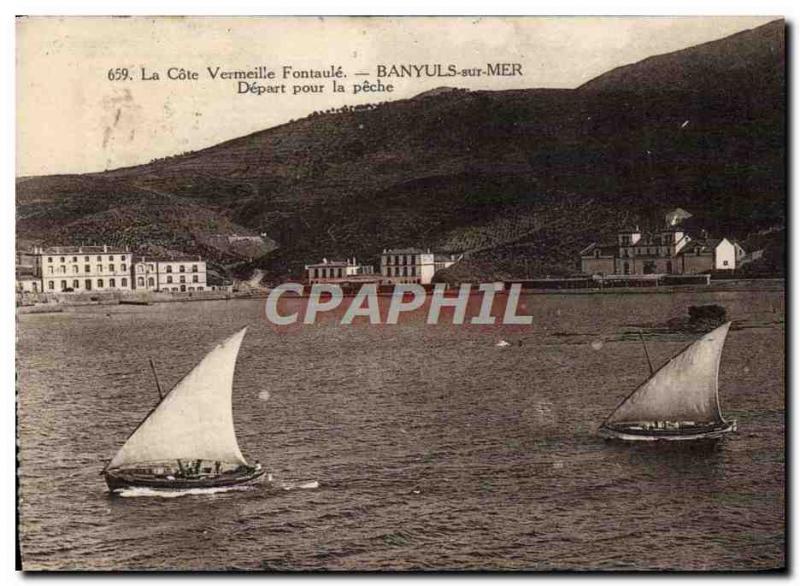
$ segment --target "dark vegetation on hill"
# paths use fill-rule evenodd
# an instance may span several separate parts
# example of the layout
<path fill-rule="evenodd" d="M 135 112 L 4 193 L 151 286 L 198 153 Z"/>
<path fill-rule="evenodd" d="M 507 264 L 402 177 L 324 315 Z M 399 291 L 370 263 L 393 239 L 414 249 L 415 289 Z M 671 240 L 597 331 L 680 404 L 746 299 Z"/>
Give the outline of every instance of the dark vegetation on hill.
<path fill-rule="evenodd" d="M 155 245 L 204 255 L 242 275 L 260 267 L 272 281 L 301 276 L 303 264 L 325 257 L 352 257 L 375 262 L 382 248 L 412 246 L 467 252 L 466 260 L 451 272 L 462 279 L 565 274 L 577 271 L 577 253 L 590 242 L 607 240 L 621 224 L 655 225 L 669 207 L 687 208 L 708 232 L 763 244 L 770 259 L 782 259 L 785 221 L 785 139 L 784 22 L 778 21 L 737 35 L 614 70 L 574 90 L 434 91 L 406 100 L 315 115 L 195 152 L 105 173 L 25 178 L 17 182 L 17 235 L 19 243 Z M 224 245 L 229 235 L 255 236 L 266 234 L 264 246 L 243 250 Z"/>

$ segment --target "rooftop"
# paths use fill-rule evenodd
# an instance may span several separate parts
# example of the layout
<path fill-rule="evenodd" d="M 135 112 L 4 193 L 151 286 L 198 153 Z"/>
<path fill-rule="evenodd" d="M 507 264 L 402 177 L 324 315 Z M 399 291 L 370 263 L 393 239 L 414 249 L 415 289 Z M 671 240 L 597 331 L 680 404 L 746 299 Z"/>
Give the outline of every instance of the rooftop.
<path fill-rule="evenodd" d="M 203 258 L 198 255 L 193 256 L 187 255 L 180 255 L 182 256 L 168 257 L 137 257 L 136 262 L 141 263 L 155 262 L 162 263 L 189 262 L 203 262 Z"/>
<path fill-rule="evenodd" d="M 97 253 L 110 254 L 114 254 L 119 253 L 123 254 L 131 252 L 127 249 L 103 245 L 99 246 L 93 245 L 87 246 L 58 246 L 39 248 L 35 248 L 31 251 L 24 251 L 24 254 L 38 254 L 42 255 L 53 254 L 93 254 Z"/>
<path fill-rule="evenodd" d="M 386 255 L 387 254 L 422 254 L 426 252 L 421 249 L 413 247 L 408 248 L 404 248 L 392 249 L 384 250 L 382 254 Z"/>
<path fill-rule="evenodd" d="M 693 254 L 698 247 L 704 252 L 713 251 L 723 239 L 709 238 L 701 239 L 692 240 L 680 250 L 678 254 Z"/>
<path fill-rule="evenodd" d="M 588 256 L 594 254 L 595 250 L 600 249 L 601 255 L 605 256 L 614 255 L 619 248 L 619 245 L 616 243 L 592 243 L 581 251 L 580 254 L 582 256 Z"/>

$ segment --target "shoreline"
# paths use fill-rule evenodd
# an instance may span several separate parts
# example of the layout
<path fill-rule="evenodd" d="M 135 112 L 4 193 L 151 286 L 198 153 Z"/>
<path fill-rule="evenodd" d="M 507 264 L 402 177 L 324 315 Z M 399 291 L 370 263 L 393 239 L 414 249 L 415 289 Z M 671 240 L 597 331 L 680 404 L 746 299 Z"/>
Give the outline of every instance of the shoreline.
<path fill-rule="evenodd" d="M 786 292 L 786 279 L 733 279 L 713 282 L 709 285 L 671 285 L 653 286 L 568 289 L 522 288 L 521 295 L 631 295 L 642 294 L 649 295 L 685 293 L 760 292 Z M 196 292 L 190 296 L 186 295 L 162 294 L 157 297 L 152 296 L 148 297 L 115 293 L 96 300 L 81 298 L 69 299 L 62 296 L 42 302 L 16 306 L 16 314 L 30 314 L 63 313 L 63 308 L 71 307 L 122 305 L 147 306 L 165 303 L 176 303 L 210 301 L 231 301 L 261 299 L 266 299 L 271 289 L 246 293 L 206 292 L 199 296 Z M 299 295 L 288 292 L 283 295 L 288 298 L 300 299 L 309 298 L 308 294 Z M 394 293 L 385 292 L 377 294 L 382 297 L 391 297 Z M 343 297 L 354 297 L 357 293 L 345 292 Z M 482 294 L 476 290 L 471 290 L 470 296 Z M 496 293 L 506 295 L 508 290 Z M 454 287 L 448 291 L 457 291 Z"/>

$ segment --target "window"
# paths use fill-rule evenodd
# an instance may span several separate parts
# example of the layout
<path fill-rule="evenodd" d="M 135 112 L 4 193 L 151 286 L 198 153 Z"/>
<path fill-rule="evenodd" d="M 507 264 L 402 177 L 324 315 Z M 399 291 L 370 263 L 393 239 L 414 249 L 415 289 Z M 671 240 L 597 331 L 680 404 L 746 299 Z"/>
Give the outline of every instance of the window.
<path fill-rule="evenodd" d="M 167 273 L 172 273 L 172 267 L 171 265 L 167 265 L 166 270 Z"/>
<path fill-rule="evenodd" d="M 149 287 L 153 287 L 154 285 L 154 280 L 151 276 L 149 279 L 148 277 L 148 285 Z"/>
<path fill-rule="evenodd" d="M 121 264 L 121 270 L 122 272 L 126 272 L 127 271 L 127 267 L 126 264 Z"/>
<path fill-rule="evenodd" d="M 149 271 L 153 271 L 154 269 L 154 265 L 152 264 L 148 264 L 148 269 Z"/>
<path fill-rule="evenodd" d="M 179 270 L 182 273 L 186 272 L 185 271 L 185 267 L 184 265 L 180 265 Z"/>
<path fill-rule="evenodd" d="M 48 289 L 53 290 L 54 290 L 54 281 L 50 280 L 52 281 L 48 281 Z"/>
<path fill-rule="evenodd" d="M 188 286 L 188 291 L 194 291 L 194 287 L 190 286 L 189 288 Z"/>
<path fill-rule="evenodd" d="M 728 266 L 729 264 L 728 260 L 724 260 L 723 262 L 723 266 Z"/>
<path fill-rule="evenodd" d="M 66 267 L 65 265 L 61 265 L 59 268 L 59 273 L 61 274 L 65 274 L 66 272 Z"/>
<path fill-rule="evenodd" d="M 85 282 L 85 289 L 87 290 L 91 290 L 92 288 L 92 283 L 91 279 L 86 279 Z"/>
<path fill-rule="evenodd" d="M 185 283 L 186 281 L 186 280 L 185 276 L 181 275 L 180 278 L 180 283 Z"/>
<path fill-rule="evenodd" d="M 623 265 L 623 271 L 625 275 L 631 274 L 630 273 L 630 269 L 629 264 L 626 260 Z"/>
<path fill-rule="evenodd" d="M 166 281 L 168 284 L 172 284 L 173 281 L 172 276 L 167 276 Z"/>
<path fill-rule="evenodd" d="M 109 267 L 109 271 L 111 272 L 115 272 L 115 266 L 114 264 L 110 264 Z"/>
<path fill-rule="evenodd" d="M 102 288 L 104 287 L 104 283 L 103 279 L 98 279 L 97 282 L 97 286 L 98 288 Z"/>
<path fill-rule="evenodd" d="M 48 257 L 47 261 L 48 263 L 52 263 L 53 261 L 53 257 Z"/>
<path fill-rule="evenodd" d="M 199 281 L 198 277 L 197 275 L 193 275 L 192 278 L 192 282 L 194 283 L 198 283 Z"/>
<path fill-rule="evenodd" d="M 127 256 L 124 255 L 120 256 L 120 261 L 124 262 L 125 260 L 126 262 L 126 257 Z"/>
<path fill-rule="evenodd" d="M 137 282 L 138 286 L 144 286 L 144 278 L 139 276 Z"/>
<path fill-rule="evenodd" d="M 53 267 L 47 267 L 47 273 L 51 275 L 53 274 Z"/>
<path fill-rule="evenodd" d="M 88 265 L 85 265 L 84 270 L 85 273 L 90 273 L 90 265 L 86 264 Z"/>
<path fill-rule="evenodd" d="M 79 289 L 80 285 L 78 280 L 74 280 L 73 279 L 72 284 L 73 289 Z"/>
<path fill-rule="evenodd" d="M 198 272 L 198 268 L 197 265 L 192 265 L 192 272 Z"/>
<path fill-rule="evenodd" d="M 61 256 L 63 257 L 60 257 L 60 262 L 63 263 L 65 262 L 65 257 Z"/>
<path fill-rule="evenodd" d="M 102 262 L 102 258 L 99 254 L 96 258 L 96 259 L 98 262 Z"/>
<path fill-rule="evenodd" d="M 78 262 L 78 261 L 77 257 L 73 256 L 72 258 L 72 262 Z"/>
<path fill-rule="evenodd" d="M 61 290 L 63 291 L 67 289 L 67 282 L 66 280 L 62 280 L 60 284 L 61 286 Z"/>
<path fill-rule="evenodd" d="M 411 272 L 411 276 L 416 276 L 416 267 L 414 266 L 412 266 L 410 270 Z"/>
<path fill-rule="evenodd" d="M 85 256 L 84 259 L 85 262 L 89 262 L 90 260 L 89 256 Z"/>
<path fill-rule="evenodd" d="M 72 265 L 72 269 L 73 274 L 77 274 L 79 271 L 79 267 L 76 265 Z"/>
<path fill-rule="evenodd" d="M 121 281 L 121 287 L 125 288 L 128 286 L 126 278 L 122 278 Z"/>
<path fill-rule="evenodd" d="M 116 284 L 115 279 L 111 278 L 110 280 L 109 278 L 109 287 L 111 288 L 115 288 L 116 286 Z"/>
<path fill-rule="evenodd" d="M 202 291 L 205 289 L 201 286 L 198 286 L 197 289 L 197 291 Z"/>
<path fill-rule="evenodd" d="M 114 260 L 114 256 L 112 255 L 110 255 L 108 259 L 109 261 L 113 261 Z"/>
<path fill-rule="evenodd" d="M 104 270 L 103 269 L 102 265 L 97 265 L 96 268 L 98 273 L 100 273 Z"/>

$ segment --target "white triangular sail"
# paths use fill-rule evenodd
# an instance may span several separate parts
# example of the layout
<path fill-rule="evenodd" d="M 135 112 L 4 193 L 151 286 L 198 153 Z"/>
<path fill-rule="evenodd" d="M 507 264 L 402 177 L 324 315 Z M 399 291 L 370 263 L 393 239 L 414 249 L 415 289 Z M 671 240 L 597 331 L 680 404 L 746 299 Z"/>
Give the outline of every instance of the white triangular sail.
<path fill-rule="evenodd" d="M 730 325 L 728 321 L 696 341 L 658 370 L 629 396 L 606 420 L 606 424 L 637 423 L 662 421 L 708 423 L 719 423 L 723 421 L 720 411 L 718 397 L 718 370 L 723 347 Z"/>
<path fill-rule="evenodd" d="M 232 384 L 237 355 L 247 328 L 244 328 L 218 345 L 201 360 L 164 398 L 128 439 L 109 464 L 109 469 L 138 464 L 173 461 L 179 459 L 194 460 L 198 459 L 230 463 L 247 464 L 237 444 L 232 413 Z"/>

